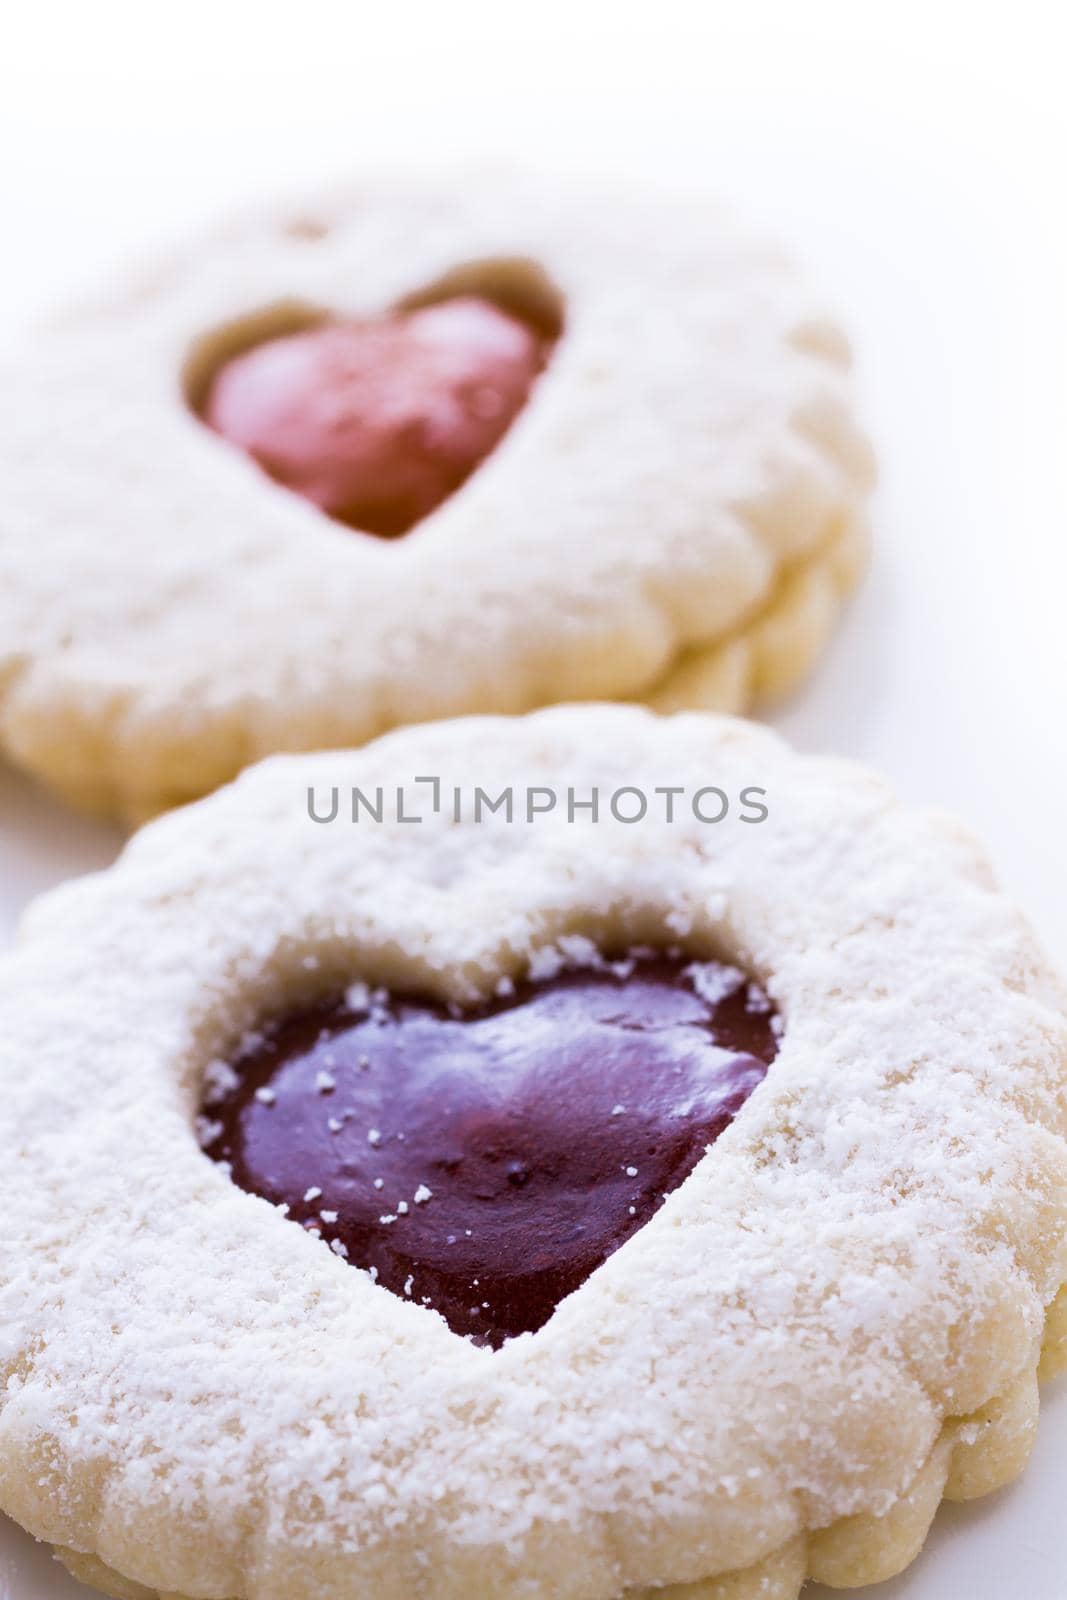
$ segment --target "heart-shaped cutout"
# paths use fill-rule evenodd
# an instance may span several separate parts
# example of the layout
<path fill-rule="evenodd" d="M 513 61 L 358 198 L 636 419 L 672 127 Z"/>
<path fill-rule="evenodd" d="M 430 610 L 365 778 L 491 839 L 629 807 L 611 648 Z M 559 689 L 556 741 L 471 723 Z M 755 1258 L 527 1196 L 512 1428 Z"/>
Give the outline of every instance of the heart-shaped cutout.
<path fill-rule="evenodd" d="M 495 449 L 529 399 L 533 385 L 549 359 L 555 334 L 539 320 L 477 291 L 465 290 L 436 300 L 414 299 L 382 316 L 356 319 L 316 318 L 308 324 L 270 332 L 252 345 L 242 343 L 208 376 L 196 408 L 207 425 L 252 458 L 276 482 L 307 499 L 332 518 L 351 528 L 389 538 L 406 533 L 454 493 Z"/>
<path fill-rule="evenodd" d="M 557 1305 L 651 1217 L 667 1194 L 685 1179 L 764 1076 L 778 1049 L 778 1019 L 764 993 L 735 968 L 715 962 L 689 963 L 676 954 L 639 953 L 528 984 L 473 1013 L 455 1014 L 437 1004 L 353 986 L 342 1001 L 276 1020 L 251 1039 L 230 1066 L 216 1070 L 206 1088 L 200 1134 L 208 1156 L 227 1163 L 234 1183 L 277 1204 L 352 1264 L 370 1270 L 383 1287 L 438 1310 L 454 1332 L 493 1346 L 545 1324 Z"/>

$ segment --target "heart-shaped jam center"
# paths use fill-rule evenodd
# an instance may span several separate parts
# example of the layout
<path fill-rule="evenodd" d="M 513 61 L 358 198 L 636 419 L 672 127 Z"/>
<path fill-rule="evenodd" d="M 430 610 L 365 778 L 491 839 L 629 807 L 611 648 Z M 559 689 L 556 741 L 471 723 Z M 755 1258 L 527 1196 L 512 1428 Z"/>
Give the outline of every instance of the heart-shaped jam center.
<path fill-rule="evenodd" d="M 498 444 L 523 406 L 548 357 L 549 343 L 535 328 L 479 296 L 463 296 L 373 319 L 329 322 L 262 342 L 230 359 L 214 373 L 200 411 L 209 426 L 248 454 L 274 479 L 342 523 L 369 533 L 392 537 L 406 532 L 455 492 Z"/>
<path fill-rule="evenodd" d="M 339 1002 L 284 1018 L 263 1029 L 231 1063 L 209 1074 L 200 1128 L 209 1156 L 228 1163 L 234 1183 L 288 1209 L 287 1214 L 387 1289 L 437 1310 L 455 1332 L 492 1346 L 545 1324 L 558 1304 L 652 1216 L 668 1192 L 683 1181 L 758 1085 L 778 1050 L 778 1019 L 764 993 L 733 967 L 642 952 L 526 985 L 476 1012 L 459 1015 L 433 1003 L 354 988 Z"/>

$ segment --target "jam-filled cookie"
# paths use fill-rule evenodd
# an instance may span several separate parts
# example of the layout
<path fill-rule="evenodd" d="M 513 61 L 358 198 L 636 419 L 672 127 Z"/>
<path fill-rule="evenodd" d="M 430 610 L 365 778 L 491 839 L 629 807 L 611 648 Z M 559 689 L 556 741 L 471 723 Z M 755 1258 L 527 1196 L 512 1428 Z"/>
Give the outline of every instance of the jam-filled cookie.
<path fill-rule="evenodd" d="M 210 790 L 265 753 L 361 743 L 395 725 L 474 711 L 517 712 L 560 700 L 637 699 L 669 711 L 689 706 L 733 710 L 792 686 L 817 656 L 864 558 L 871 452 L 852 419 L 846 340 L 779 255 L 705 202 L 467 179 L 438 189 L 384 183 L 230 226 L 107 303 L 89 306 L 29 338 L 0 365 L 0 749 L 79 804 L 137 819 Z"/>
<path fill-rule="evenodd" d="M 1067 1348 L 1067 1171 L 1064 995 L 967 834 L 945 819 L 904 809 L 864 770 L 796 755 L 767 730 L 703 713 L 660 719 L 636 707 L 578 708 L 401 730 L 357 753 L 275 757 L 216 795 L 148 826 L 111 869 L 40 900 L 0 972 L 4 1089 L 0 1105 L 0 1507 L 60 1550 L 72 1570 L 115 1595 L 261 1600 L 618 1600 L 794 1600 L 807 1574 L 838 1585 L 878 1581 L 915 1556 L 941 1498 L 981 1495 L 1020 1472 L 1036 1426 L 1038 1361 L 1052 1367 Z"/>

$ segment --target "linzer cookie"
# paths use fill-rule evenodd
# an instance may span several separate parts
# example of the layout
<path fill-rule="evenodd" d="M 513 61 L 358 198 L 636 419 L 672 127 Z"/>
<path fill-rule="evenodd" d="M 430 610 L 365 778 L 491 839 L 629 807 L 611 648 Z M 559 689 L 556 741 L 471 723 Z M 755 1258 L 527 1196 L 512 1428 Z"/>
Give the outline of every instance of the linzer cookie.
<path fill-rule="evenodd" d="M 871 454 L 852 417 L 846 340 L 780 255 L 705 202 L 472 179 L 434 188 L 372 185 L 229 225 L 105 303 L 87 306 L 28 338 L 0 364 L 0 749 L 79 804 L 135 820 L 208 791 L 270 752 L 358 744 L 397 724 L 477 711 L 517 712 L 560 700 L 633 699 L 667 710 L 690 706 L 737 710 L 795 684 L 817 656 L 864 557 Z"/>
<path fill-rule="evenodd" d="M 6 1088 L 0 1100 L 0 1504 L 90 1583 L 127 1600 L 215 1595 L 233 1600 L 654 1600 L 795 1600 L 807 1575 L 840 1586 L 880 1581 L 913 1559 L 943 1495 L 965 1499 L 1004 1485 L 1024 1467 L 1037 1419 L 1037 1375 L 1067 1354 L 1067 1026 L 1064 996 L 970 838 L 953 822 L 904 808 L 862 768 L 796 755 L 767 730 L 707 713 L 658 718 L 637 707 L 574 708 L 400 730 L 358 752 L 278 757 L 139 833 L 111 871 L 67 885 L 36 904 L 0 974 Z"/>

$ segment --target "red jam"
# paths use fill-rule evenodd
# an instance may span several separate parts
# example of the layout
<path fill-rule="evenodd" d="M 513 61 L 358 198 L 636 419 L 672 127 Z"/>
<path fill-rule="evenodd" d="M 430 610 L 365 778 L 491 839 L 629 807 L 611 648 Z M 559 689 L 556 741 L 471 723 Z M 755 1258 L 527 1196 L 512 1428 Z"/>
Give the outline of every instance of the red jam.
<path fill-rule="evenodd" d="M 350 991 L 343 1001 L 279 1020 L 255 1038 L 205 1099 L 202 1128 L 208 1155 L 229 1163 L 234 1183 L 279 1205 L 351 1264 L 371 1271 L 379 1285 L 439 1312 L 455 1332 L 492 1346 L 544 1324 L 560 1302 L 651 1217 L 668 1193 L 683 1181 L 761 1081 L 778 1048 L 777 1018 L 764 993 L 733 968 L 646 953 L 531 984 L 477 1011 L 457 1016 L 429 1001 Z"/>
<path fill-rule="evenodd" d="M 479 297 L 461 297 L 371 320 L 330 322 L 259 344 L 222 365 L 212 382 L 201 412 L 208 425 L 249 455 L 277 482 L 306 498 L 336 520 L 368 533 L 391 537 L 405 533 L 457 490 L 500 441 L 523 406 L 547 358 L 547 342 L 531 327 Z"/>

